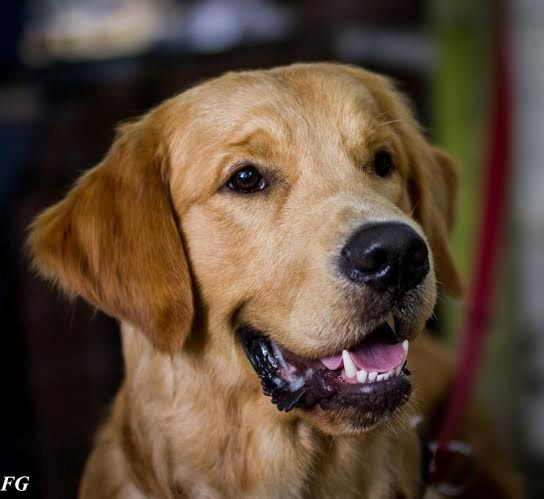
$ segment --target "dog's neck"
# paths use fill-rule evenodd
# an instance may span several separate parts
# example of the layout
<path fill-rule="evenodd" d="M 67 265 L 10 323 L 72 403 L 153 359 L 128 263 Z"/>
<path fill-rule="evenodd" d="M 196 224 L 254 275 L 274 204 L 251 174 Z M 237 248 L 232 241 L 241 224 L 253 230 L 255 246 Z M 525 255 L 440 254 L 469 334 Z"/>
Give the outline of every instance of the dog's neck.
<path fill-rule="evenodd" d="M 386 428 L 353 437 L 331 437 L 323 434 L 295 414 L 280 413 L 254 384 L 231 391 L 214 385 L 214 381 L 196 360 L 182 354 L 171 356 L 156 352 L 142 334 L 123 323 L 122 332 L 127 377 L 115 403 L 111 424 L 122 426 L 124 453 L 141 489 L 149 496 L 170 497 L 347 497 L 391 497 L 391 490 L 401 490 L 410 496 L 414 485 L 393 474 L 407 447 L 403 441 L 413 437 L 398 429 L 396 434 Z M 417 478 L 417 455 L 408 464 L 414 468 L 413 476 Z M 345 491 L 346 484 L 352 485 Z"/>

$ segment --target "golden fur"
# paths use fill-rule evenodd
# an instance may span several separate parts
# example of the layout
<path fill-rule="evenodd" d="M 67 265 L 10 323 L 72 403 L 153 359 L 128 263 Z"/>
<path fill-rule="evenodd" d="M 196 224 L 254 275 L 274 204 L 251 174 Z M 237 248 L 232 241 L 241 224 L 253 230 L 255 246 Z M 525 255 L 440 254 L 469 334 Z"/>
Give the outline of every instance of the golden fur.
<path fill-rule="evenodd" d="M 40 215 L 32 225 L 29 242 L 37 270 L 72 296 L 79 296 L 121 321 L 126 376 L 86 467 L 80 490 L 81 498 L 278 497 L 368 497 L 373 498 L 418 497 L 420 445 L 406 421 L 414 409 L 406 408 L 370 432 L 355 431 L 348 414 L 329 414 L 319 408 L 280 413 L 265 396 L 234 332 L 243 321 L 269 332 L 276 341 L 301 355 L 316 358 L 332 354 L 377 324 L 357 325 L 355 318 L 366 312 L 364 299 L 356 307 L 330 267 L 330 260 L 353 229 L 368 221 L 405 221 L 426 239 L 432 251 L 431 271 L 422 286 L 423 298 L 411 324 L 411 339 L 422 331 L 436 300 L 436 280 L 451 294 L 460 295 L 461 286 L 446 239 L 454 220 L 457 179 L 452 159 L 425 141 L 409 109 L 386 78 L 353 67 L 331 64 L 302 64 L 265 71 L 230 73 L 195 87 L 163 103 L 138 120 L 121 127 L 113 145 L 103 162 L 83 176 L 63 200 Z M 428 416 L 444 398 L 451 370 L 427 338 L 414 344 L 409 363 L 414 366 L 418 403 Z M 229 175 L 242 160 L 261 165 L 274 181 L 275 189 L 243 198 L 223 187 Z M 377 147 L 386 147 L 395 159 L 395 173 L 387 180 L 373 177 L 368 166 Z M 430 366 L 443 374 L 428 377 Z"/>

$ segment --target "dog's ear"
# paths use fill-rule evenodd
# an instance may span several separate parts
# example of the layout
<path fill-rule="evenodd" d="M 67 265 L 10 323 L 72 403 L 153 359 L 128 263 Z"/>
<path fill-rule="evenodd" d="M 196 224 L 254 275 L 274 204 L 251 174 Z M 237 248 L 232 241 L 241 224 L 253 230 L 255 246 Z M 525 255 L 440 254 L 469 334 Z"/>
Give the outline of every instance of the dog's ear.
<path fill-rule="evenodd" d="M 459 187 L 459 178 L 456 164 L 452 158 L 442 150 L 431 146 L 426 158 L 420 166 L 419 193 L 414 203 L 416 216 L 422 225 L 432 248 L 437 276 L 440 285 L 451 295 L 456 298 L 460 298 L 463 293 L 463 285 L 450 249 L 449 238 L 455 222 Z"/>
<path fill-rule="evenodd" d="M 189 269 L 170 195 L 168 180 L 168 155 L 157 131 L 144 118 L 139 122 L 127 125 L 120 129 L 118 136 L 104 160 L 97 166 L 82 176 L 65 198 L 39 215 L 31 225 L 28 244 L 34 265 L 43 276 L 57 284 L 70 296 L 81 296 L 90 303 L 110 315 L 129 322 L 140 328 L 158 349 L 169 352 L 178 351 L 191 329 L 193 314 L 193 302 Z"/>

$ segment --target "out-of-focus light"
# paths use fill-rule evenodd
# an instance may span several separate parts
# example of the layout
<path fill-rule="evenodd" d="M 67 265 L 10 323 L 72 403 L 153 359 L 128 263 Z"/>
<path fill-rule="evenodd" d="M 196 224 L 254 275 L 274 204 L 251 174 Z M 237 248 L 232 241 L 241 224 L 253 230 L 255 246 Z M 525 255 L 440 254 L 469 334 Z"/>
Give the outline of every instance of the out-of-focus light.
<path fill-rule="evenodd" d="M 32 65 L 38 65 L 54 60 L 104 59 L 141 53 L 151 46 L 160 27 L 163 1 L 155 5 L 149 0 L 119 0 L 112 2 L 75 1 L 55 2 L 35 2 L 35 14 L 29 23 L 24 35 L 22 47 L 22 57 L 25 62 Z"/>
<path fill-rule="evenodd" d="M 261 0 L 209 0 L 204 2 L 196 4 L 188 13 L 186 21 L 186 38 L 188 46 L 193 50 L 201 52 L 218 52 L 232 48 L 243 40 L 252 41 L 266 41 L 279 39 L 288 33 L 292 25 L 293 18 L 289 10 Z"/>
<path fill-rule="evenodd" d="M 244 34 L 244 23 L 235 6 L 227 2 L 211 1 L 196 6 L 190 14 L 187 20 L 187 40 L 191 48 L 195 49 L 202 52 L 217 52 L 236 45 L 240 40 Z"/>
<path fill-rule="evenodd" d="M 33 0 L 30 19 L 25 32 L 21 51 L 23 60 L 30 65 L 42 65 L 56 60 L 73 61 L 105 59 L 138 55 L 158 46 L 168 46 L 180 51 L 186 50 L 207 53 L 215 53 L 230 49 L 237 44 L 278 40 L 285 36 L 293 25 L 292 10 L 264 0 L 205 0 L 187 5 L 164 0 Z"/>

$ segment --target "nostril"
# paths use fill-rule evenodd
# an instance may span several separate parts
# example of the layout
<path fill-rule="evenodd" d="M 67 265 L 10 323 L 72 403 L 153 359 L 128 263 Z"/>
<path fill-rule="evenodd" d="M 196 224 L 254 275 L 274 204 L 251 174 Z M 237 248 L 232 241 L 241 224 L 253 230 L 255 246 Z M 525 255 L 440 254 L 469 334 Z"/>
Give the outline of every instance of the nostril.
<path fill-rule="evenodd" d="M 387 251 L 380 247 L 374 247 L 367 251 L 362 254 L 358 262 L 358 267 L 361 272 L 366 273 L 374 272 L 378 271 L 383 268 L 386 264 L 388 259 L 388 255 Z"/>
<path fill-rule="evenodd" d="M 412 244 L 408 252 L 408 263 L 414 267 L 418 268 L 423 266 L 427 264 L 427 256 L 428 258 L 427 245 L 420 239 L 416 239 Z"/>
<path fill-rule="evenodd" d="M 420 269 L 425 268 L 428 264 L 428 252 L 427 247 L 424 241 L 420 239 L 413 241 L 407 253 L 407 261 L 408 265 L 414 269 Z"/>

